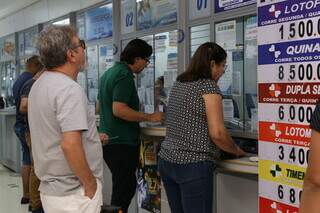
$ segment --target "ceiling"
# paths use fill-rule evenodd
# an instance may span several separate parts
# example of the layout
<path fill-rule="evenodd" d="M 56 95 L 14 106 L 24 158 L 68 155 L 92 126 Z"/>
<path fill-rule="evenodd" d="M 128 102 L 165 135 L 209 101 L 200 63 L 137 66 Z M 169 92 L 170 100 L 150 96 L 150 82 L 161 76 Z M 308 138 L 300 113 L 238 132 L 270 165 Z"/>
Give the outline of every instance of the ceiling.
<path fill-rule="evenodd" d="M 0 0 L 0 19 L 2 19 L 9 15 L 14 13 L 36 2 L 40 0 Z"/>

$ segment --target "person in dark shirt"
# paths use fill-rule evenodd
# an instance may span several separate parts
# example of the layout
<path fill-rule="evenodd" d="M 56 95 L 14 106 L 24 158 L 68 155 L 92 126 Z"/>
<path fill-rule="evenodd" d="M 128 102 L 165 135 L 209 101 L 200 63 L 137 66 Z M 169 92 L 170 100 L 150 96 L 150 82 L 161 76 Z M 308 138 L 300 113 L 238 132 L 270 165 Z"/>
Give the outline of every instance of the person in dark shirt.
<path fill-rule="evenodd" d="M 320 166 L 319 168 L 320 160 L 320 142 L 319 144 L 320 138 L 320 102 L 318 102 L 312 116 L 310 124 L 311 132 L 311 142 L 309 154 L 306 154 L 308 161 L 308 166 L 305 174 L 300 206 L 299 213 L 318 213 L 320 206 Z"/>
<path fill-rule="evenodd" d="M 21 96 L 20 96 L 23 85 L 34 76 L 37 72 L 43 68 L 38 56 L 34 55 L 28 59 L 26 63 L 26 67 L 27 71 L 23 72 L 16 81 L 13 86 L 13 94 L 15 102 L 16 110 L 16 122 L 14 126 L 14 130 L 21 144 L 22 148 L 22 164 L 21 172 L 23 187 L 23 196 L 21 200 L 21 204 L 29 204 L 29 180 L 31 165 L 30 152 L 27 145 L 25 136 L 26 126 L 25 116 L 19 112 Z"/>
<path fill-rule="evenodd" d="M 121 54 L 120 62 L 116 62 L 114 66 L 104 73 L 100 79 L 98 99 L 100 107 L 100 123 L 99 130 L 101 134 L 100 137 L 104 142 L 102 135 L 109 136 L 109 142 L 103 148 L 103 157 L 112 174 L 112 192 L 111 205 L 118 206 L 122 208 L 123 213 L 127 213 L 131 201 L 136 191 L 137 180 L 135 176 L 138 162 L 140 140 L 140 129 L 139 122 L 145 121 L 154 122 L 160 122 L 164 115 L 160 111 L 152 114 L 148 114 L 139 111 L 139 99 L 135 85 L 134 74 L 140 74 L 149 63 L 149 58 L 152 54 L 152 47 L 142 40 L 138 39 L 131 40 Z"/>
<path fill-rule="evenodd" d="M 40 183 L 40 181 L 36 175 L 34 169 L 33 159 L 31 149 L 31 143 L 30 130 L 28 120 L 28 97 L 31 89 L 36 80 L 40 77 L 43 72 L 44 71 L 40 71 L 31 79 L 26 82 L 23 86 L 21 90 L 21 95 L 20 93 L 21 98 L 19 112 L 25 115 L 24 116 L 26 126 L 25 130 L 26 129 L 25 133 L 26 137 L 26 141 L 29 149 L 31 162 L 31 167 L 29 179 L 29 187 L 30 207 L 32 213 L 43 213 L 44 211 L 42 207 L 42 203 L 41 202 L 39 189 Z M 41 68 L 40 66 L 39 69 Z"/>

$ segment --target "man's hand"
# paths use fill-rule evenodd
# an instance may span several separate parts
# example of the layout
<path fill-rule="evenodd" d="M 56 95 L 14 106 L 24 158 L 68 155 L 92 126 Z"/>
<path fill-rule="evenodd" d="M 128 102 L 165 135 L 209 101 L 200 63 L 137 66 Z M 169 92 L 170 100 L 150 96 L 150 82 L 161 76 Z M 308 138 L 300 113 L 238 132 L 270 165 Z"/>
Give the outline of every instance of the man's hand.
<path fill-rule="evenodd" d="M 94 199 L 93 198 L 97 191 L 97 182 L 95 178 L 92 182 L 93 183 L 87 184 L 89 185 L 84 185 L 85 196 L 89 197 L 90 199 Z"/>
<path fill-rule="evenodd" d="M 161 122 L 164 118 L 165 114 L 162 112 L 155 112 L 157 113 L 150 114 L 149 118 L 149 122 Z"/>
<path fill-rule="evenodd" d="M 109 136 L 108 135 L 104 133 L 101 133 L 99 134 L 101 143 L 104 145 L 108 144 Z"/>

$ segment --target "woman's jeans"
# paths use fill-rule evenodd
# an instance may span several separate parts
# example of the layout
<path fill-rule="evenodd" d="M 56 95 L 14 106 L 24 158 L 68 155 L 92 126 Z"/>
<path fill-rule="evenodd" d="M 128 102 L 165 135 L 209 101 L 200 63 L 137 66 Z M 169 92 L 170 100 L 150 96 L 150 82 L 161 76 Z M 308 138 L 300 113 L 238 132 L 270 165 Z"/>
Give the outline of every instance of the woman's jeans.
<path fill-rule="evenodd" d="M 181 164 L 177 164 L 169 162 L 159 158 L 159 170 L 160 174 L 167 196 L 170 207 L 172 213 L 212 213 L 213 211 L 212 207 L 213 203 L 213 174 L 215 167 L 214 163 L 209 161 L 195 163 Z"/>

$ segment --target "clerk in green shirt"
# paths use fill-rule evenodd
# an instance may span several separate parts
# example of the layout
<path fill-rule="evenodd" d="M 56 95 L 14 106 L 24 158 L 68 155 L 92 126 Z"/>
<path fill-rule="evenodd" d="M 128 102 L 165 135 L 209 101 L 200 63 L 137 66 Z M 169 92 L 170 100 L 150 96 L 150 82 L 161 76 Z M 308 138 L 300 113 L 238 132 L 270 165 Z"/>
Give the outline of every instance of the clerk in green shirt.
<path fill-rule="evenodd" d="M 118 62 L 112 67 L 104 73 L 100 80 L 99 92 L 98 96 L 100 107 L 100 133 L 108 135 L 109 139 L 108 144 L 104 146 L 104 159 L 108 166 L 112 174 L 112 179 L 113 183 L 111 205 L 122 207 L 124 213 L 126 213 L 128 208 L 135 193 L 136 187 L 136 178 L 135 173 L 137 168 L 138 162 L 140 138 L 140 131 L 139 122 L 147 121 L 150 122 L 157 122 L 161 121 L 163 117 L 163 113 L 159 113 L 147 114 L 143 112 L 139 112 L 139 99 L 135 85 L 134 74 L 140 74 L 149 63 L 149 59 L 152 54 L 152 47 L 144 41 L 140 39 L 135 39 L 130 41 L 121 54 L 120 62 Z"/>

